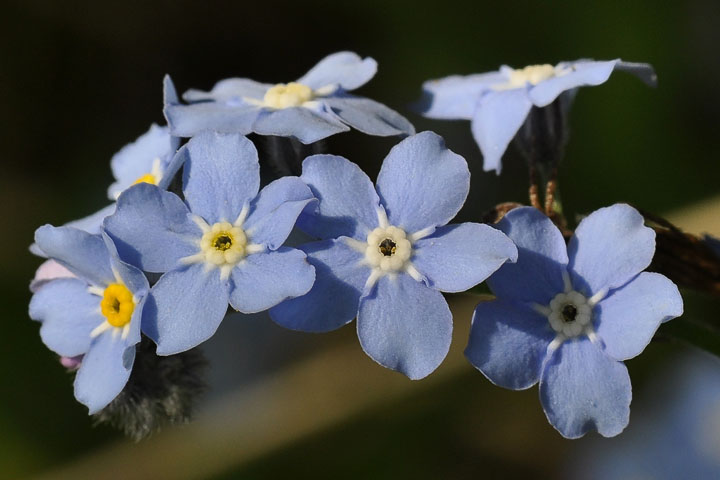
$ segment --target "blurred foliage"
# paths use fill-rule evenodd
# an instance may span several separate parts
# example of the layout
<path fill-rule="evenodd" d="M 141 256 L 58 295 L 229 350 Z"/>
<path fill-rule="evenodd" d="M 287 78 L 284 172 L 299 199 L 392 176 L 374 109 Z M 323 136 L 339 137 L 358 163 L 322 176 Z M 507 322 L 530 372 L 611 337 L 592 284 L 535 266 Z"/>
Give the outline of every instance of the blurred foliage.
<path fill-rule="evenodd" d="M 493 70 L 503 63 L 513 66 L 585 58 L 645 61 L 656 66 L 660 86 L 654 91 L 628 75 L 615 74 L 605 86 L 582 89 L 572 111 L 571 135 L 561 181 L 565 209 L 571 216 L 622 200 L 659 213 L 716 194 L 720 165 L 717 160 L 720 62 L 714 49 L 720 39 L 718 3 L 713 0 L 678 2 L 479 2 L 475 1 L 355 2 L 193 2 L 189 1 L 119 2 L 5 0 L 0 21 L 0 130 L 4 171 L 0 179 L 0 200 L 4 206 L 0 256 L 4 273 L 1 292 L 6 315 L 0 366 L 6 380 L 0 387 L 0 477 L 13 478 L 73 460 L 119 436 L 107 428 L 91 428 L 85 409 L 74 401 L 68 376 L 38 339 L 37 326 L 27 318 L 28 282 L 40 261 L 26 252 L 35 228 L 44 223 L 60 224 L 92 212 L 106 204 L 105 190 L 112 180 L 108 162 L 113 153 L 145 131 L 151 122 L 161 123 L 161 78 L 170 72 L 181 92 L 190 87 L 209 88 L 219 79 L 238 75 L 271 82 L 294 80 L 327 53 L 347 49 L 378 59 L 379 73 L 361 92 L 407 114 L 419 130 L 431 129 L 444 136 L 449 147 L 467 158 L 474 177 L 470 196 L 460 219 L 473 219 L 499 201 L 526 200 L 526 172 L 520 158 L 512 151 L 505 157 L 502 177 L 482 173 L 480 154 L 470 135 L 469 123 L 430 121 L 407 112 L 405 106 L 419 96 L 422 81 L 448 75 Z M 460 377 L 412 406 L 394 405 L 339 427 L 333 432 L 258 462 L 242 472 L 260 478 L 296 470 L 298 464 L 328 468 L 340 476 L 383 478 L 413 473 L 418 477 L 437 478 L 454 465 L 450 477 L 474 476 L 472 472 L 511 473 L 482 466 L 493 463 L 493 453 L 473 447 L 474 436 L 493 436 L 492 428 L 472 430 L 462 422 L 497 416 L 508 421 L 519 416 L 533 416 L 535 424 L 544 422 L 535 393 L 514 394 L 492 387 L 479 373 Z M 372 177 L 394 141 L 349 133 L 330 138 L 328 150 L 360 163 Z M 630 363 L 635 387 L 643 383 L 633 364 L 644 363 L 649 376 L 668 346 L 655 344 L 648 355 Z M 512 472 L 528 474 L 536 467 L 518 453 Z M 718 312 L 711 303 L 703 312 Z"/>

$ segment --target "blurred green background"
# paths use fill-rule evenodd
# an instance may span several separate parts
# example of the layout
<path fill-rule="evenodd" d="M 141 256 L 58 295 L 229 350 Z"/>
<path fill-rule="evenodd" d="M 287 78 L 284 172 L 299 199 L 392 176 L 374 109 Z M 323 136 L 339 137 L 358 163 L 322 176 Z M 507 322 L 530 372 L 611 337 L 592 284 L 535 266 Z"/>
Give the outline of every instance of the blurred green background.
<path fill-rule="evenodd" d="M 296 79 L 324 56 L 339 50 L 352 50 L 379 61 L 378 75 L 358 92 L 405 113 L 419 131 L 431 129 L 444 136 L 449 147 L 467 158 L 473 176 L 471 194 L 460 217 L 471 220 L 500 201 L 526 201 L 526 171 L 521 159 L 510 148 L 501 177 L 481 172 L 481 156 L 470 135 L 469 122 L 430 121 L 408 112 L 407 105 L 418 98 L 424 79 L 494 70 L 503 63 L 513 66 L 587 58 L 650 62 L 657 70 L 660 85 L 653 91 L 629 75 L 617 73 L 601 87 L 582 89 L 572 111 L 570 141 L 560 179 L 565 209 L 571 216 L 622 200 L 661 214 L 717 195 L 720 176 L 718 117 L 720 110 L 720 5 L 714 0 L 611 2 L 523 2 L 443 1 L 285 2 L 173 1 L 119 2 L 4 0 L 0 22 L 0 121 L 3 173 L 0 177 L 0 203 L 4 205 L 0 253 L 4 313 L 0 365 L 0 478 L 19 478 L 53 470 L 121 440 L 120 435 L 106 427 L 93 428 L 85 408 L 73 400 L 71 378 L 39 340 L 38 326 L 27 318 L 28 284 L 40 261 L 27 252 L 35 228 L 45 223 L 61 224 L 92 212 L 107 204 L 106 189 L 112 180 L 108 163 L 113 153 L 145 131 L 152 122 L 163 123 L 161 81 L 170 72 L 180 92 L 190 87 L 208 89 L 218 80 L 236 75 L 273 83 Z M 562 475 L 566 454 L 587 440 L 564 442 L 545 421 L 535 389 L 517 394 L 494 387 L 468 365 L 429 388 L 413 383 L 404 401 L 391 401 L 264 454 L 249 464 L 228 466 L 220 478 L 272 478 L 289 475 L 341 478 L 462 478 Z M 262 317 L 221 332 L 245 334 L 244 340 L 218 346 L 212 364 L 210 400 L 322 350 L 341 344 L 354 345 L 353 355 L 363 356 L 353 337 L 353 326 L 323 337 L 281 331 Z M 395 140 L 366 137 L 353 132 L 330 138 L 328 150 L 361 164 L 372 177 Z M 644 356 L 628 362 L 635 390 L 634 413 L 643 404 L 643 384 L 662 372 L 683 349 L 665 344 L 652 344 Z M 692 296 L 688 306 L 703 315 L 717 315 L 719 309 L 705 298 Z M 361 379 L 372 383 L 372 372 L 384 370 L 365 357 L 370 374 Z M 233 377 L 234 361 L 242 362 L 241 374 Z M 720 221 L 706 229 L 720 235 Z M 252 347 L 258 337 L 268 348 Z M 398 374 L 391 382 L 409 382 Z M 134 478 L 130 465 L 125 478 Z"/>

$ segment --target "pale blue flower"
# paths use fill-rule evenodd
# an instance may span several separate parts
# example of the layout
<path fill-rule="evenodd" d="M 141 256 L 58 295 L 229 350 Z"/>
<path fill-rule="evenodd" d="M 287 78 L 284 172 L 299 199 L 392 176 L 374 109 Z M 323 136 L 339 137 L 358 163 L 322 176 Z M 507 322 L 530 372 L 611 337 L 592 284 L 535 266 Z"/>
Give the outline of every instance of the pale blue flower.
<path fill-rule="evenodd" d="M 462 292 L 478 284 L 505 262 L 516 258 L 516 248 L 504 234 L 486 225 L 471 223 L 446 225 L 460 210 L 468 194 L 470 175 L 465 159 L 446 148 L 441 137 L 431 132 L 423 132 L 402 141 L 394 147 L 384 161 L 375 186 L 357 165 L 342 157 L 330 155 L 315 155 L 304 160 L 302 177 L 319 201 L 316 209 L 305 213 L 297 220 L 300 229 L 323 240 L 300 247 L 316 270 L 316 283 L 307 295 L 284 302 L 270 311 L 271 317 L 282 326 L 297 330 L 318 332 L 336 329 L 357 317 L 357 331 L 363 350 L 381 365 L 401 372 L 412 379 L 420 379 L 433 372 L 446 356 L 451 341 L 452 315 L 441 292 Z"/>
<path fill-rule="evenodd" d="M 32 319 L 42 322 L 40 332 L 43 342 L 61 357 L 74 358 L 82 356 L 82 361 L 75 378 L 74 386 L 76 399 L 88 407 L 91 415 L 108 405 L 122 391 L 130 376 L 135 356 L 135 345 L 140 342 L 141 318 L 149 287 L 147 280 L 141 271 L 119 259 L 113 243 L 107 236 L 95 235 L 69 227 L 54 227 L 47 225 L 36 230 L 36 243 L 46 255 L 70 271 L 75 277 L 57 278 L 39 287 L 30 302 L 29 314 Z"/>
<path fill-rule="evenodd" d="M 532 107 L 546 107 L 565 91 L 574 92 L 578 87 L 604 84 L 615 69 L 634 74 L 649 85 L 655 85 L 656 77 L 653 68 L 649 64 L 624 62 L 617 59 L 609 61 L 598 61 L 580 60 L 573 62 L 562 62 L 557 65 L 533 65 L 518 70 L 503 65 L 499 71 L 465 76 L 451 76 L 423 83 L 424 98 L 420 107 L 424 116 L 439 119 L 462 119 L 471 120 L 472 134 L 482 153 L 484 160 L 484 171 L 494 170 L 499 174 L 501 170 L 501 159 L 510 142 L 523 124 Z"/>
<path fill-rule="evenodd" d="M 286 84 L 265 84 L 244 78 L 233 78 L 219 81 L 210 92 L 189 90 L 182 96 L 190 105 L 182 105 L 177 101 L 171 81 L 166 76 L 166 103 L 164 112 L 173 135 L 190 137 L 204 131 L 231 133 L 271 135 L 297 138 L 301 143 L 309 144 L 338 133 L 348 131 L 352 127 L 364 133 L 377 136 L 410 135 L 414 133 L 414 128 L 410 122 L 398 113 L 379 103 L 366 98 L 354 96 L 346 93 L 365 84 L 376 74 L 377 64 L 371 57 L 363 59 L 353 52 L 339 52 L 326 57 L 297 81 Z"/>
<path fill-rule="evenodd" d="M 629 205 L 617 204 L 596 211 L 581 221 L 567 247 L 561 233 L 550 220 L 537 209 L 526 207 L 510 211 L 497 226 L 517 244 L 519 254 L 517 263 L 504 265 L 487 282 L 498 299 L 481 303 L 476 307 L 466 356 L 487 378 L 497 385 L 516 390 L 526 389 L 539 382 L 540 401 L 550 423 L 565 437 L 576 438 L 593 429 L 605 436 L 615 436 L 628 424 L 631 389 L 629 376 L 623 361 L 639 355 L 649 343 L 660 324 L 683 313 L 683 302 L 676 285 L 660 274 L 643 272 L 651 262 L 655 248 L 655 232 L 644 225 L 644 218 Z"/>
<path fill-rule="evenodd" d="M 302 209 L 314 200 L 309 188 L 297 177 L 285 177 L 271 183 L 258 192 L 260 183 L 258 155 L 252 143 L 242 135 L 206 132 L 191 139 L 177 154 L 184 158 L 183 181 L 184 201 L 174 194 L 149 184 L 139 184 L 128 189 L 119 197 L 116 213 L 105 220 L 105 229 L 117 244 L 121 257 L 148 272 L 166 272 L 152 288 L 143 318 L 145 333 L 158 344 L 157 354 L 169 355 L 193 348 L 213 335 L 224 317 L 229 304 L 239 312 L 252 313 L 263 311 L 286 299 L 305 294 L 314 282 L 314 271 L 302 251 L 282 246 Z"/>

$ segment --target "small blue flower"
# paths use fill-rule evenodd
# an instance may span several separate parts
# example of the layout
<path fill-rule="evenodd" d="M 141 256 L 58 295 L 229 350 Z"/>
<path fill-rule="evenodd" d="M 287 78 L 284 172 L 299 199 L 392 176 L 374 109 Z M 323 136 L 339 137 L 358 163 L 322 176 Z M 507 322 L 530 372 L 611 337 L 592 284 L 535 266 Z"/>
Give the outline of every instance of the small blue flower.
<path fill-rule="evenodd" d="M 379 103 L 366 98 L 354 96 L 346 93 L 365 84 L 376 74 L 377 63 L 371 58 L 362 59 L 353 52 L 339 52 L 326 57 L 296 82 L 275 85 L 259 83 L 245 78 L 233 78 L 219 81 L 210 92 L 189 90 L 182 96 L 190 105 L 179 104 L 171 81 L 166 76 L 166 103 L 164 112 L 173 135 L 189 137 L 208 130 L 224 133 L 231 133 L 271 135 L 297 138 L 301 143 L 309 144 L 338 133 L 348 131 L 352 127 L 364 133 L 377 136 L 410 135 L 414 133 L 414 128 L 410 122 L 398 113 Z"/>
<path fill-rule="evenodd" d="M 314 282 L 314 271 L 302 251 L 281 246 L 291 231 L 300 212 L 314 199 L 308 187 L 298 177 L 284 177 L 269 184 L 258 193 L 260 182 L 258 155 L 251 141 L 241 135 L 208 133 L 195 136 L 177 153 L 184 158 L 183 183 L 184 202 L 176 195 L 149 184 L 139 184 L 128 189 L 119 197 L 116 213 L 105 220 L 105 228 L 116 243 L 121 257 L 149 272 L 166 272 L 152 288 L 143 318 L 144 332 L 158 344 L 157 354 L 169 355 L 193 348 L 213 335 L 224 317 L 229 304 L 243 314 L 264 311 L 286 299 L 305 294 Z"/>
<path fill-rule="evenodd" d="M 32 319 L 42 322 L 40 332 L 43 342 L 61 357 L 73 358 L 82 356 L 82 361 L 75 379 L 75 397 L 89 408 L 89 413 L 93 414 L 105 407 L 122 391 L 130 376 L 135 356 L 135 345 L 140 342 L 141 318 L 149 287 L 147 280 L 140 270 L 119 260 L 113 243 L 107 236 L 95 235 L 69 227 L 54 227 L 47 225 L 36 230 L 36 243 L 46 255 L 68 269 L 75 277 L 53 279 L 38 288 L 30 303 L 29 314 Z"/>
<path fill-rule="evenodd" d="M 501 158 L 510 142 L 523 124 L 532 107 L 546 107 L 565 91 L 573 91 L 579 87 L 604 84 L 614 70 L 626 71 L 635 75 L 649 85 L 655 85 L 656 77 L 653 68 L 649 64 L 624 62 L 617 59 L 609 61 L 595 61 L 581 60 L 573 62 L 562 62 L 555 66 L 547 64 L 530 66 L 517 70 L 503 65 L 499 71 L 465 76 L 452 76 L 437 80 L 431 80 L 423 83 L 424 97 L 421 108 L 424 116 L 439 119 L 470 119 L 472 134 L 483 155 L 485 171 L 495 170 L 499 174 L 501 170 Z"/>
<path fill-rule="evenodd" d="M 330 155 L 315 155 L 304 160 L 302 177 L 319 200 L 315 212 L 305 213 L 297 220 L 299 228 L 322 240 L 301 247 L 316 270 L 316 282 L 308 294 L 285 302 L 270 310 L 271 317 L 282 326 L 297 330 L 318 332 L 336 329 L 357 317 L 358 336 L 365 352 L 381 365 L 401 372 L 412 379 L 420 379 L 434 371 L 446 356 L 451 341 L 452 315 L 441 292 L 462 292 L 481 282 L 507 260 L 515 261 L 517 249 L 505 235 L 489 226 L 473 223 L 446 225 L 460 210 L 468 194 L 470 175 L 465 159 L 446 148 L 441 137 L 431 132 L 423 132 L 402 141 L 394 147 L 384 161 L 375 187 L 358 166 L 342 157 Z"/>
<path fill-rule="evenodd" d="M 131 143 L 125 146 L 111 158 L 111 167 L 116 181 L 108 188 L 108 197 L 114 201 L 123 191 L 132 185 L 141 182 L 165 186 L 170 182 L 175 172 L 167 169 L 173 164 L 172 160 L 179 145 L 179 138 L 170 135 L 168 127 L 161 127 L 153 123 L 149 130 Z M 179 165 L 174 170 L 178 169 Z"/>
<path fill-rule="evenodd" d="M 629 376 L 623 361 L 640 355 L 661 323 L 683 314 L 683 303 L 677 287 L 663 275 L 643 271 L 651 262 L 655 248 L 655 232 L 644 225 L 643 217 L 629 205 L 618 204 L 596 211 L 581 221 L 567 247 L 561 233 L 549 219 L 536 209 L 527 207 L 510 211 L 497 226 L 517 244 L 519 254 L 517 263 L 501 267 L 487 282 L 498 299 L 481 303 L 476 307 L 466 356 L 490 381 L 505 388 L 521 390 L 540 382 L 540 399 L 548 420 L 566 438 L 578 438 L 593 429 L 605 436 L 615 436 L 628 424 L 631 389 Z"/>

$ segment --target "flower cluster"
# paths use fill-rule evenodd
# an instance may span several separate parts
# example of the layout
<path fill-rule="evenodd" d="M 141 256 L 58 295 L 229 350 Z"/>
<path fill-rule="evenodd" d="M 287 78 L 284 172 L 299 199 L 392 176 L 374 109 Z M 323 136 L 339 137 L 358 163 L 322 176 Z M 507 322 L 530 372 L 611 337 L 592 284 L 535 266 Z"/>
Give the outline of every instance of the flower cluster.
<path fill-rule="evenodd" d="M 655 248 L 654 234 L 634 208 L 620 204 L 596 211 L 580 223 L 569 244 L 549 217 L 533 207 L 512 209 L 499 224 L 450 223 L 464 205 L 471 186 L 467 161 L 447 148 L 442 138 L 431 132 L 418 133 L 404 117 L 380 103 L 347 93 L 367 83 L 376 73 L 376 62 L 347 51 L 328 56 L 295 82 L 270 85 L 243 78 L 223 79 L 210 91 L 188 90 L 180 101 L 168 76 L 164 85 L 166 127 L 154 126 L 111 158 L 114 181 L 107 193 L 113 204 L 86 218 L 61 227 L 44 226 L 37 230 L 32 251 L 47 258 L 33 283 L 30 316 L 41 323 L 41 339 L 76 373 L 75 396 L 94 414 L 107 407 L 125 388 L 133 368 L 138 343 L 153 341 L 158 356 L 170 356 L 189 351 L 214 336 L 229 307 L 241 313 L 265 312 L 282 327 L 309 332 L 327 332 L 355 320 L 361 348 L 377 363 L 414 379 L 425 378 L 441 364 L 450 347 L 453 317 L 442 292 L 465 292 L 486 280 L 498 299 L 480 304 L 475 311 L 467 358 L 495 384 L 519 390 L 540 382 L 541 401 L 550 422 L 566 437 L 579 437 L 592 428 L 607 436 L 618 434 L 629 421 L 630 383 L 623 361 L 640 354 L 662 322 L 682 314 L 682 301 L 674 284 L 660 274 L 641 272 L 650 264 Z M 649 66 L 613 61 L 536 66 L 461 79 L 454 77 L 425 85 L 434 94 L 427 116 L 473 118 L 473 131 L 485 156 L 485 168 L 500 170 L 500 157 L 532 106 L 550 105 L 563 91 L 604 82 L 615 68 L 651 77 Z M 301 176 L 287 176 L 261 183 L 259 149 L 246 135 L 283 137 L 288 142 L 312 143 L 352 128 L 371 135 L 404 137 L 386 156 L 374 185 L 357 164 L 341 156 L 320 153 L 303 159 Z M 295 228 L 315 240 L 291 247 L 288 238 Z"/>

